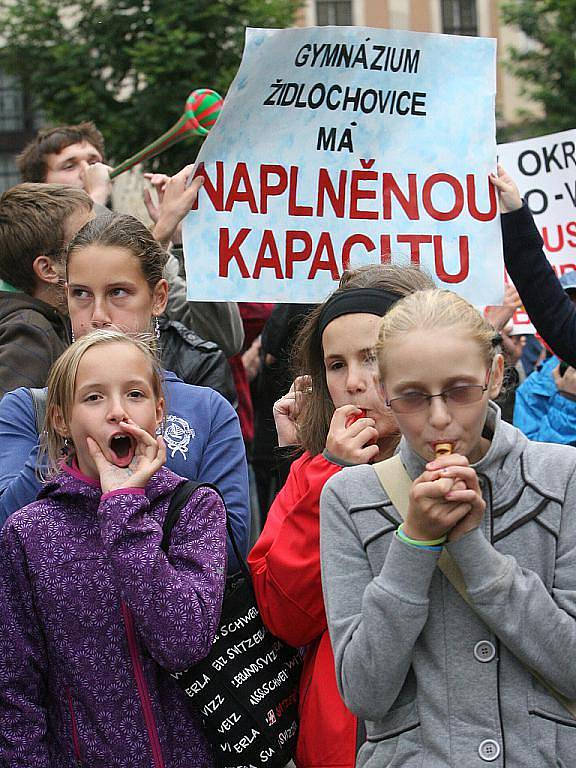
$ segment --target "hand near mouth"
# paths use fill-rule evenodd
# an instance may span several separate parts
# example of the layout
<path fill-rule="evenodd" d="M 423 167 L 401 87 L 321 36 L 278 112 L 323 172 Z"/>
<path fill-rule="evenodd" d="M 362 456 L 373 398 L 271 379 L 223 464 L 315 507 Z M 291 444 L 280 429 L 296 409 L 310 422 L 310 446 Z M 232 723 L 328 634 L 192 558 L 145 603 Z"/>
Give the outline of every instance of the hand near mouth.
<path fill-rule="evenodd" d="M 130 420 L 120 422 L 120 427 L 135 443 L 134 455 L 128 466 L 121 467 L 105 454 L 112 454 L 108 449 L 105 453 L 93 438 L 87 436 L 87 445 L 100 476 L 100 483 L 103 493 L 123 488 L 144 488 L 149 480 L 164 464 L 166 460 L 166 447 L 162 436 L 154 437 Z"/>
<path fill-rule="evenodd" d="M 326 442 L 326 448 L 331 455 L 350 464 L 363 464 L 368 463 L 375 459 L 379 451 L 376 441 L 378 440 L 378 432 L 376 428 L 374 419 L 367 417 L 365 411 L 353 405 L 344 405 L 336 409 L 333 414 Z"/>
<path fill-rule="evenodd" d="M 404 530 L 409 537 L 418 540 L 436 540 L 447 534 L 450 541 L 454 541 L 480 524 L 486 505 L 483 499 L 475 469 L 469 466 L 468 458 L 455 454 L 441 456 L 428 463 L 424 472 L 414 481 L 410 495 L 410 502 Z"/>

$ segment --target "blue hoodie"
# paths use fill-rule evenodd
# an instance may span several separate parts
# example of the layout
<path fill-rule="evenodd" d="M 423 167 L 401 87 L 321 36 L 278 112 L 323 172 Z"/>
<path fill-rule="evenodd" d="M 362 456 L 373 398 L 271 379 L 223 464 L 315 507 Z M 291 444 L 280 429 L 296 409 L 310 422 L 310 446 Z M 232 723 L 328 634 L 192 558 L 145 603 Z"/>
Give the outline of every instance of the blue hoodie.
<path fill-rule="evenodd" d="M 250 516 L 247 469 L 244 445 L 237 416 L 231 405 L 218 393 L 211 389 L 186 384 L 172 373 L 166 370 L 164 384 L 167 407 L 166 426 L 164 436 L 167 446 L 167 467 L 177 474 L 188 479 L 212 483 L 220 490 L 226 503 L 231 525 L 241 552 L 246 555 L 249 541 Z M 34 407 L 29 389 L 19 388 L 5 395 L 0 402 L 0 526 L 14 512 L 35 500 L 42 486 L 36 475 L 36 465 L 38 454 L 38 433 L 36 427 Z M 238 570 L 237 560 L 229 542 L 228 547 L 229 574 Z"/>
<path fill-rule="evenodd" d="M 576 402 L 564 396 L 559 392 L 553 377 L 553 371 L 561 363 L 557 357 L 552 357 L 544 363 L 538 371 L 532 373 L 520 386 L 516 392 L 513 423 L 529 438 L 538 441 L 572 445 L 576 444 Z"/>

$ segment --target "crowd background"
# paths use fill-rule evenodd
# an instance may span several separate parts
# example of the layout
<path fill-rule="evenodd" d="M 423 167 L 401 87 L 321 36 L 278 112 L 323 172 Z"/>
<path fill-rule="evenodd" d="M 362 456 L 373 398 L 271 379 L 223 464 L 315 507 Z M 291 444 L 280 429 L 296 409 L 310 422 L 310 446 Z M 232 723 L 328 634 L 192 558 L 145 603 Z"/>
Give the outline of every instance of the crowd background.
<path fill-rule="evenodd" d="M 110 180 L 111 158 L 120 159 L 179 114 L 176 100 L 159 98 L 169 65 L 129 72 L 143 83 L 128 100 L 121 87 L 128 75 L 129 36 L 141 39 L 138 62 L 155 60 L 147 44 L 162 45 L 164 16 L 135 12 L 127 28 L 89 3 L 74 20 L 63 21 L 57 3 L 25 1 L 4 10 L 5 64 L 31 87 L 46 83 L 43 99 L 55 126 L 30 132 L 17 160 L 19 179 L 0 196 L 0 594 L 0 762 L 32 768 L 71 764 L 146 765 L 180 766 L 213 764 L 204 730 L 163 674 L 181 670 L 206 656 L 215 633 L 226 580 L 241 566 L 224 528 L 224 504 L 242 556 L 246 556 L 262 619 L 277 638 L 304 651 L 298 698 L 300 724 L 294 758 L 297 768 L 348 768 L 386 764 L 455 766 L 476 761 L 567 765 L 573 753 L 574 719 L 562 701 L 575 698 L 576 685 L 562 663 L 576 647 L 572 508 L 576 434 L 576 278 L 568 271 L 559 281 L 546 260 L 533 218 L 504 168 L 491 177 L 499 192 L 507 282 L 502 303 L 479 313 L 455 297 L 432 290 L 428 275 L 407 266 L 376 266 L 347 272 L 335 292 L 319 305 L 187 302 L 180 227 L 204 180 L 190 180 L 189 145 L 129 179 L 132 216 L 114 211 L 119 194 Z M 535 81 L 532 97 L 541 110 L 519 125 L 500 125 L 501 138 L 575 127 L 576 116 L 570 92 L 575 56 L 554 57 L 576 25 L 576 4 L 526 1 L 504 7 L 502 19 L 529 30 L 542 47 L 513 54 L 516 74 Z M 317 21 L 323 6 L 278 1 L 240 4 L 226 41 L 213 42 L 223 3 L 211 4 L 193 41 L 181 39 L 180 58 L 224 92 L 237 65 L 246 13 L 255 27 Z M 223 496 L 204 488 L 184 506 L 166 559 L 158 541 L 171 497 L 181 478 L 211 482 Z M 398 450 L 412 483 L 406 517 L 371 469 Z M 462 34 L 491 31 L 474 3 L 442 3 L 442 30 Z M 458 562 L 469 593 L 464 603 L 435 567 L 446 551 Z M 456 455 L 438 459 L 422 434 L 452 432 Z M 102 53 L 97 66 L 115 74 L 108 94 L 92 85 L 102 79 L 85 54 L 91 44 Z M 152 334 L 162 369 L 138 345 L 115 330 Z M 522 304 L 538 332 L 528 337 L 512 319 Z M 59 73 L 77 85 L 68 92 L 54 72 L 54 55 L 66 61 Z M 398 372 L 409 371 L 418 391 L 407 392 Z M 180 69 L 171 82 L 185 94 L 188 82 Z M 408 3 L 404 25 L 416 19 L 416 4 Z M 124 35 L 109 59 L 110 35 Z M 542 20 L 554 22 L 557 35 L 546 36 Z M 185 3 L 176 21 L 191 23 Z M 394 341 L 404 333 L 412 354 Z M 444 723 L 459 720 L 454 739 Z M 389 22 L 393 12 L 386 2 L 380 7 Z"/>

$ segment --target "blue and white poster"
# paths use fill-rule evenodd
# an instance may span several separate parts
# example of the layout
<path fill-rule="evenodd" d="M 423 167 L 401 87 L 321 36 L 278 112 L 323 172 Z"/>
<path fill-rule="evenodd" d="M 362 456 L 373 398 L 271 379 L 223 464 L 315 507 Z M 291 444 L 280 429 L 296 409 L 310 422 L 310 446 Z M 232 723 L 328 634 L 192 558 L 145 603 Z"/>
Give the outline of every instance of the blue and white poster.
<path fill-rule="evenodd" d="M 345 267 L 384 262 L 421 264 L 442 286 L 456 291 L 477 305 L 498 304 L 502 297 L 503 274 L 501 237 L 496 195 L 488 177 L 496 164 L 495 121 L 495 40 L 354 27 L 324 27 L 280 30 L 248 29 L 243 59 L 220 116 L 200 151 L 195 172 L 205 178 L 196 206 L 183 223 L 189 299 L 270 302 L 317 302 L 335 289 Z"/>

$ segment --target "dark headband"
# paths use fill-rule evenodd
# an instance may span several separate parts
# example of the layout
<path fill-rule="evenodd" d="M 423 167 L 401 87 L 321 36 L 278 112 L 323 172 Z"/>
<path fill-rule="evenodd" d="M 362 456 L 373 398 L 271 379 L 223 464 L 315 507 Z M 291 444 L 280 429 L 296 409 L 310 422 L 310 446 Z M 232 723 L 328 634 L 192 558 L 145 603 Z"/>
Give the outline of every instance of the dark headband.
<path fill-rule="evenodd" d="M 366 313 L 383 317 L 388 311 L 402 296 L 384 289 L 372 288 L 360 288 L 340 291 L 335 293 L 325 302 L 320 313 L 318 323 L 318 336 L 320 340 L 324 331 L 328 324 L 338 317 L 348 314 Z"/>

